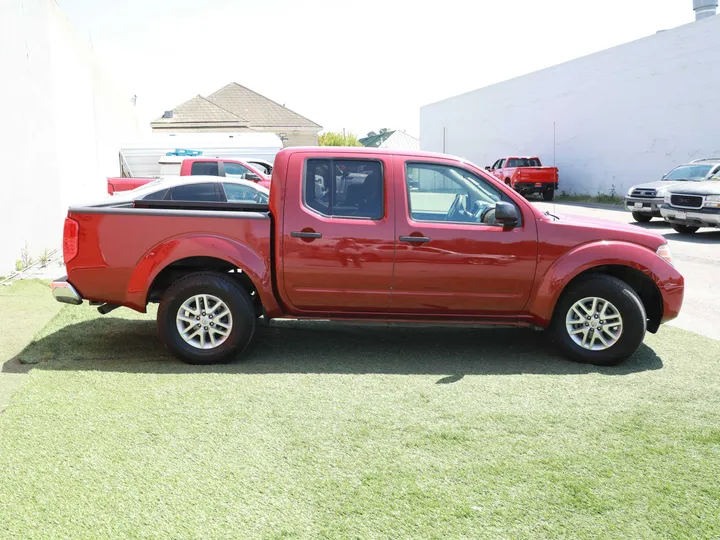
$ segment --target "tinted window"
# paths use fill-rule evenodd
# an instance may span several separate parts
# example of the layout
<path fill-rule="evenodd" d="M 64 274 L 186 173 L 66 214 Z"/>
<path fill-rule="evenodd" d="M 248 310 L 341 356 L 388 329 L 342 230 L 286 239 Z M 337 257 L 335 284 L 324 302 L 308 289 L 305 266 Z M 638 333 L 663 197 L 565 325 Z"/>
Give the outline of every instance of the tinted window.
<path fill-rule="evenodd" d="M 514 158 L 508 160 L 507 168 L 526 167 L 537 167 L 541 166 L 539 159 L 531 158 L 533 159 L 523 158 Z"/>
<path fill-rule="evenodd" d="M 229 202 L 245 202 L 266 204 L 268 201 L 268 196 L 264 193 L 251 187 L 238 184 L 224 183 L 223 186 L 225 191 L 226 197 Z"/>
<path fill-rule="evenodd" d="M 670 180 L 681 181 L 685 180 L 694 181 L 698 181 L 703 180 L 710 171 L 712 167 L 711 165 L 689 165 L 678 167 L 669 173 L 663 180 Z"/>
<path fill-rule="evenodd" d="M 409 163 L 406 167 L 406 184 L 408 191 L 409 212 L 414 221 L 444 221 L 493 225 L 495 204 L 501 199 L 501 194 L 483 179 L 463 169 L 442 165 L 419 163 Z"/>
<path fill-rule="evenodd" d="M 182 201 L 209 202 L 219 202 L 221 199 L 215 183 L 203 183 L 199 184 L 192 184 L 175 187 L 172 191 L 171 200 Z"/>
<path fill-rule="evenodd" d="M 164 189 L 150 194 L 142 198 L 144 200 L 148 200 L 155 201 L 164 200 L 166 195 L 168 191 L 168 189 Z"/>
<path fill-rule="evenodd" d="M 248 168 L 236 163 L 224 162 L 224 167 L 225 175 L 231 177 L 235 177 L 244 179 L 246 174 L 251 172 Z"/>
<path fill-rule="evenodd" d="M 191 169 L 191 175 L 202 175 L 217 176 L 219 175 L 218 168 L 218 162 L 193 162 Z"/>
<path fill-rule="evenodd" d="M 353 217 L 371 219 L 381 219 L 384 214 L 384 185 L 381 165 L 378 161 L 358 160 L 337 160 L 309 159 L 307 163 L 304 184 L 305 203 L 309 207 L 325 215 L 336 217 Z"/>

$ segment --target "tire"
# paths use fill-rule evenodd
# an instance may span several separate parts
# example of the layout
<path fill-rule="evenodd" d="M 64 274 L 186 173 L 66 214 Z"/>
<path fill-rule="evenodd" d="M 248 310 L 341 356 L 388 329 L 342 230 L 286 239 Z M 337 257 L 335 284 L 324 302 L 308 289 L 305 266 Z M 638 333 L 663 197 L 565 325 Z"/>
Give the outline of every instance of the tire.
<path fill-rule="evenodd" d="M 256 317 L 251 300 L 246 291 L 228 276 L 219 273 L 201 272 L 183 277 L 168 288 L 161 298 L 157 316 L 157 323 L 160 339 L 173 355 L 184 362 L 191 364 L 204 365 L 227 362 L 235 358 L 246 349 L 254 334 L 256 323 Z M 200 333 L 194 332 L 195 337 L 189 340 L 183 338 L 179 327 L 188 328 L 187 336 L 191 337 L 194 329 L 187 319 L 191 320 L 197 316 L 203 318 L 197 322 L 206 324 L 205 329 L 198 328 Z M 227 311 L 230 315 L 214 318 L 210 314 L 214 311 L 217 316 Z M 219 334 L 224 330 L 229 330 L 226 335 Z M 187 310 L 180 311 L 185 306 Z M 216 340 L 221 342 L 215 345 Z"/>
<path fill-rule="evenodd" d="M 650 222 L 653 216 L 651 215 L 646 214 L 638 212 L 632 212 L 632 216 L 633 218 L 636 222 L 645 223 Z"/>
<path fill-rule="evenodd" d="M 512 181 L 508 178 L 507 177 L 504 181 L 504 182 L 507 186 L 512 187 L 511 182 Z"/>
<path fill-rule="evenodd" d="M 596 274 L 572 283 L 563 294 L 556 306 L 551 327 L 554 339 L 561 353 L 573 361 L 603 366 L 615 365 L 631 356 L 638 348 L 642 342 L 646 333 L 647 319 L 645 308 L 635 291 L 626 283 L 614 277 L 600 274 Z M 605 316 L 611 319 L 611 324 L 604 326 L 617 334 L 616 341 L 605 348 L 601 349 L 604 345 L 598 341 L 592 325 L 599 323 L 600 319 L 591 314 L 591 320 L 571 325 L 572 329 L 581 332 L 575 337 L 582 340 L 585 333 L 581 331 L 585 328 L 593 333 L 587 333 L 588 344 L 599 350 L 592 350 L 577 343 L 569 333 L 568 323 L 576 312 L 570 310 L 581 302 L 593 298 L 597 298 L 610 303 L 611 307 L 607 309 Z M 613 341 L 611 334 L 599 329 L 598 334 L 609 343 Z M 612 328 L 612 323 L 620 320 L 621 328 Z M 587 314 L 582 307 L 577 309 L 581 312 Z M 598 301 L 598 312 L 601 305 Z M 586 305 L 592 305 L 589 300 Z M 613 313 L 619 314 L 619 319 Z"/>
<path fill-rule="evenodd" d="M 544 201 L 553 201 L 554 197 L 554 189 L 550 189 L 542 192 L 542 197 Z"/>
<path fill-rule="evenodd" d="M 700 228 L 696 226 L 691 226 L 675 224 L 671 224 L 672 228 L 677 232 L 681 234 L 694 234 Z"/>

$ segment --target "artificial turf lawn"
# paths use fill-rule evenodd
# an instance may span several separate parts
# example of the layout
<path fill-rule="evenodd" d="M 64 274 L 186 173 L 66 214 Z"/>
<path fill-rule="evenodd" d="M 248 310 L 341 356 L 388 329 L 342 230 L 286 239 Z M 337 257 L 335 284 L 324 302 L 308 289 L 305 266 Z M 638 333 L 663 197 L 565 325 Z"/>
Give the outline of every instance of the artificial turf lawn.
<path fill-rule="evenodd" d="M 102 318 L 85 306 L 64 308 L 19 357 L 35 366 L 0 418 L 0 538 L 90 538 L 113 537 L 198 538 L 265 538 L 692 537 L 720 537 L 720 342 L 665 326 L 628 362 L 614 369 L 572 364 L 555 356 L 541 333 L 508 330 L 402 329 L 285 322 L 259 331 L 245 362 L 211 367 L 186 366 L 171 358 L 157 341 L 152 317 L 121 310 Z"/>

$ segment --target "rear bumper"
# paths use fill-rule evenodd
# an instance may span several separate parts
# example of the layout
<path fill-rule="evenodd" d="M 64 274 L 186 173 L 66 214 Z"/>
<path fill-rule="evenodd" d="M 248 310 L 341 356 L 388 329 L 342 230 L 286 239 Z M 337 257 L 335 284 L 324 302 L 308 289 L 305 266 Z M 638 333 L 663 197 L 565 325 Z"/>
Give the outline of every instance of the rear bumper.
<path fill-rule="evenodd" d="M 625 196 L 625 207 L 626 211 L 652 214 L 656 217 L 661 217 L 660 208 L 663 203 L 663 198 L 643 198 L 631 197 Z"/>
<path fill-rule="evenodd" d="M 662 217 L 668 222 L 682 225 L 704 227 L 720 227 L 720 209 L 715 209 L 707 208 L 692 210 L 687 210 L 674 208 L 664 204 L 661 208 Z"/>
<path fill-rule="evenodd" d="M 524 182 L 522 183 L 516 183 L 514 187 L 515 190 L 520 193 L 535 193 L 548 191 L 553 190 L 558 190 L 559 182 Z"/>
<path fill-rule="evenodd" d="M 83 299 L 74 287 L 67 280 L 67 276 L 65 276 L 52 282 L 51 289 L 53 296 L 58 302 L 75 305 L 79 305 L 83 303 Z"/>

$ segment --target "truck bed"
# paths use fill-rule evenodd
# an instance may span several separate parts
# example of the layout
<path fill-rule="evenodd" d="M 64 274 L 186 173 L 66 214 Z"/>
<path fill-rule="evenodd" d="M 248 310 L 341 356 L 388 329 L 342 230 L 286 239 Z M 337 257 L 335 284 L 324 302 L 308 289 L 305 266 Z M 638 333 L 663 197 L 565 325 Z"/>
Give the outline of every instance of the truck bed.
<path fill-rule="evenodd" d="M 271 218 L 266 206 L 250 210 L 246 204 L 223 204 L 223 210 L 212 203 L 175 203 L 168 201 L 157 201 L 154 206 L 132 207 L 127 204 L 104 204 L 70 208 L 68 218 L 79 223 L 78 253 L 67 265 L 68 277 L 80 294 L 87 300 L 127 306 L 144 312 L 151 284 L 161 270 L 169 265 L 182 264 L 184 259 L 216 258 L 220 253 L 231 267 L 234 260 L 254 261 L 253 270 L 270 286 Z"/>

